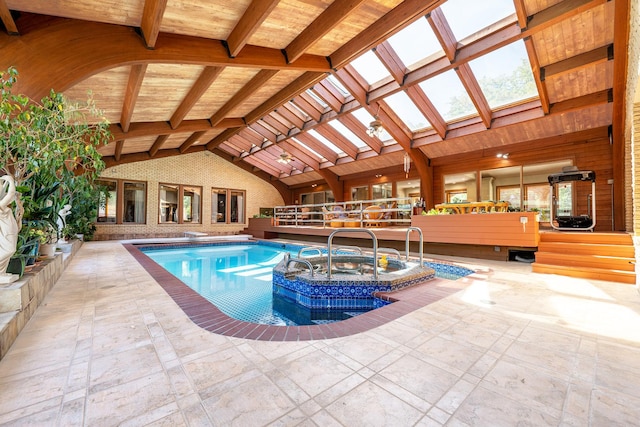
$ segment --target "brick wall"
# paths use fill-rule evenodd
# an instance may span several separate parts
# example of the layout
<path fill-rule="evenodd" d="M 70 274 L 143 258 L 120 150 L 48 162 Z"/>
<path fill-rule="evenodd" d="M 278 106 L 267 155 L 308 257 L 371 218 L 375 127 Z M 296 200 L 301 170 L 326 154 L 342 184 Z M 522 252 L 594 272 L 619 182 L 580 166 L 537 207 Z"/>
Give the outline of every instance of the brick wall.
<path fill-rule="evenodd" d="M 223 234 L 236 234 L 245 228 L 248 220 L 240 224 L 227 224 L 211 223 L 211 188 L 220 188 L 242 190 L 246 191 L 246 218 L 259 213 L 259 207 L 271 207 L 284 204 L 283 199 L 274 187 L 257 177 L 209 152 L 191 154 L 120 165 L 105 170 L 102 174 L 102 178 L 115 178 L 147 182 L 147 212 L 145 225 L 120 225 L 98 224 L 95 239 L 100 240 L 142 238 L 147 237 L 173 237 L 182 236 L 185 231 L 199 231 L 214 235 Z M 202 187 L 202 224 L 158 224 L 158 198 L 160 182 L 165 183 L 190 185 Z"/>

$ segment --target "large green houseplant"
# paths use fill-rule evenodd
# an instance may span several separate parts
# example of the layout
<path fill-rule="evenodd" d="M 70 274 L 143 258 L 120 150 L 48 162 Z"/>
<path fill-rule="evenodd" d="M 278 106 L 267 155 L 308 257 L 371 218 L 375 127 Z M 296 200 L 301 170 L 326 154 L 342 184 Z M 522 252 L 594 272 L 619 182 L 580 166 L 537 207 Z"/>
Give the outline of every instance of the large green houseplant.
<path fill-rule="evenodd" d="M 53 91 L 39 102 L 35 101 L 24 95 L 12 93 L 12 88 L 18 77 L 18 72 L 12 68 L 0 73 L 0 176 L 9 175 L 14 178 L 17 191 L 14 206 L 15 218 L 20 228 L 25 211 L 22 193 L 28 198 L 35 194 L 29 186 L 30 181 L 51 181 L 56 180 L 62 183 L 78 175 L 82 175 L 86 181 L 92 182 L 105 167 L 98 150 L 99 145 L 107 143 L 110 137 L 109 124 L 96 107 L 90 94 L 86 102 L 79 103 L 70 101 L 61 94 Z M 45 209 L 47 206 L 35 206 L 35 209 Z M 0 257 L 7 256 L 3 252 Z"/>

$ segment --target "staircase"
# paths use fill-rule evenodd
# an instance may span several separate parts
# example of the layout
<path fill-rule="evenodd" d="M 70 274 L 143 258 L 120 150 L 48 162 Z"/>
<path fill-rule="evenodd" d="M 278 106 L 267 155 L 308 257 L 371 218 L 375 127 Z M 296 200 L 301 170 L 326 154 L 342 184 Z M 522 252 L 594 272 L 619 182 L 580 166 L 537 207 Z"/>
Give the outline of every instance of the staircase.
<path fill-rule="evenodd" d="M 573 277 L 610 281 L 631 284 L 636 284 L 635 265 L 635 254 L 632 237 L 628 234 L 624 233 L 558 232 L 542 232 L 532 269 L 535 273 L 555 274 Z"/>

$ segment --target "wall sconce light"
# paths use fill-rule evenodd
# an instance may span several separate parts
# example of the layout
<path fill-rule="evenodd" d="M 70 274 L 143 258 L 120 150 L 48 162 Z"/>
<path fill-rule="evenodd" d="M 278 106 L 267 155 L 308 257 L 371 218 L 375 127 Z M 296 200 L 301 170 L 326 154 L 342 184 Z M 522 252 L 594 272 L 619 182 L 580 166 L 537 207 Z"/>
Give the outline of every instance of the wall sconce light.
<path fill-rule="evenodd" d="M 496 157 L 504 159 L 508 159 L 509 155 L 509 153 L 498 153 Z"/>

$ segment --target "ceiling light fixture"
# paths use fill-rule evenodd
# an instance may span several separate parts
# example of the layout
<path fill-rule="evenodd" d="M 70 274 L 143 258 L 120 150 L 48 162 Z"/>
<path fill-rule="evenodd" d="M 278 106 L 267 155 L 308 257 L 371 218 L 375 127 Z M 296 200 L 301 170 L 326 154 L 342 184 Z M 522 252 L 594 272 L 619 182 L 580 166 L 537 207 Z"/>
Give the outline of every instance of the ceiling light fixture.
<path fill-rule="evenodd" d="M 496 157 L 504 159 L 508 159 L 509 155 L 509 153 L 498 153 Z"/>
<path fill-rule="evenodd" d="M 278 163 L 285 164 L 285 165 L 290 163 L 292 159 L 291 155 L 289 154 L 285 151 L 283 151 L 280 155 L 280 156 L 277 160 Z"/>
<path fill-rule="evenodd" d="M 377 114 L 373 116 L 374 120 L 370 123 L 368 128 L 367 130 L 367 134 L 371 137 L 375 137 L 379 138 L 381 135 L 384 129 L 381 121 L 379 120 L 378 115 L 380 108 L 380 104 L 378 104 L 378 109 Z"/>

